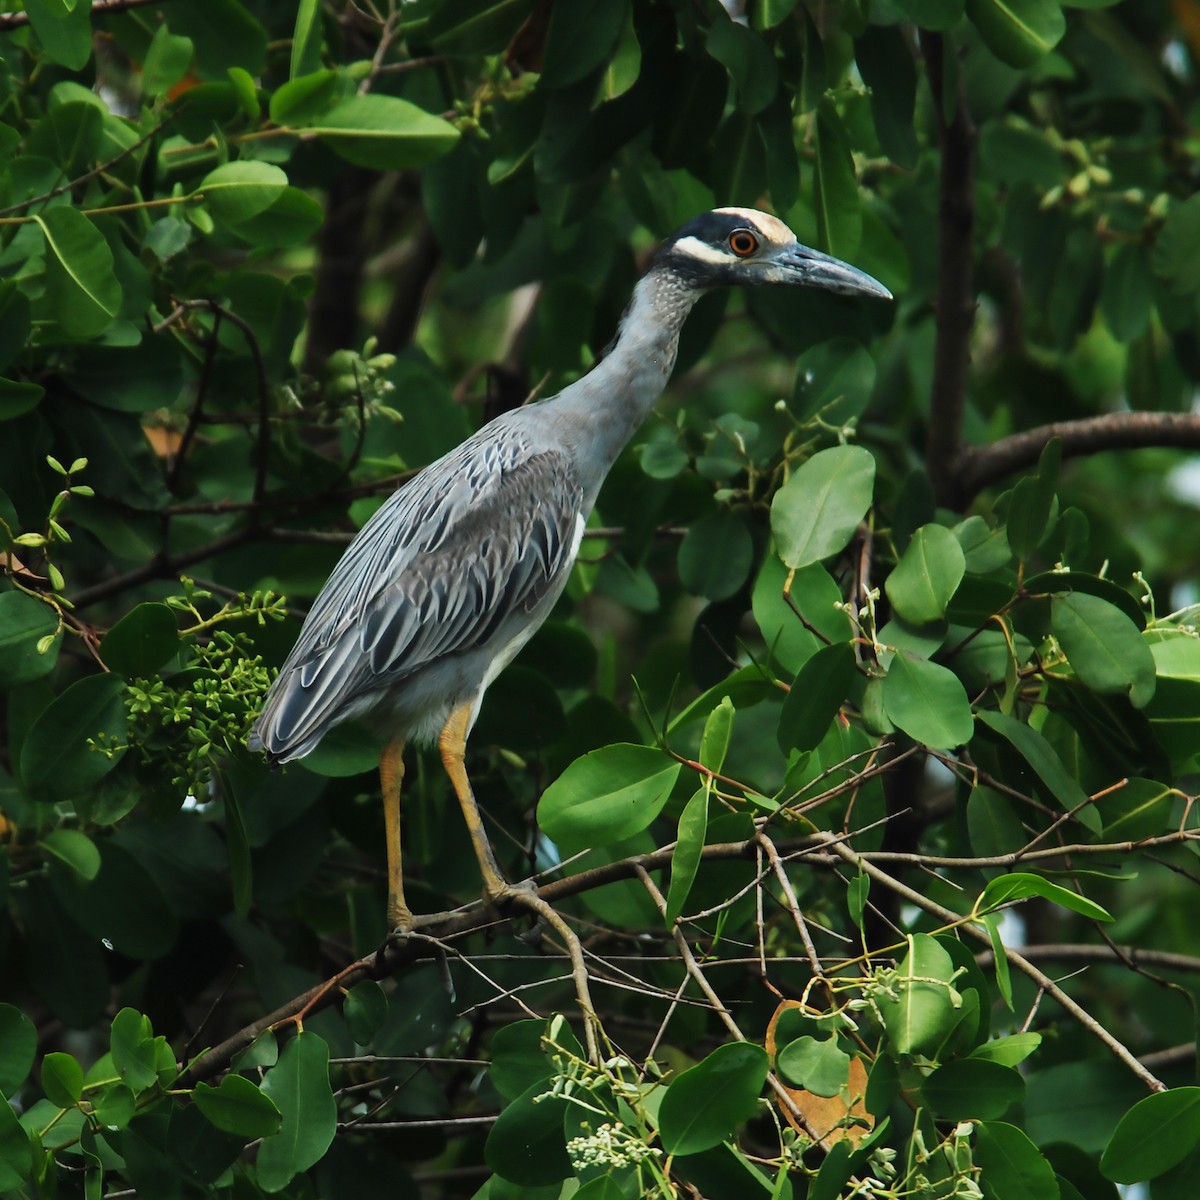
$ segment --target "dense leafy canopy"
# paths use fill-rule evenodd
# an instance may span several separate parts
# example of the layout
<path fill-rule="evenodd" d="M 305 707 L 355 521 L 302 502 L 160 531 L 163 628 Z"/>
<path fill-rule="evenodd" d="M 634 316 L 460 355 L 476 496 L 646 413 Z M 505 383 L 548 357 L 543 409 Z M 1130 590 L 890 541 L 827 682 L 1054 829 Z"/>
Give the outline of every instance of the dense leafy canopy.
<path fill-rule="evenodd" d="M 1193 987 L 1200 720 L 1200 553 L 1195 510 L 1200 274 L 1198 19 L 1184 0 L 412 0 L 25 0 L 0 10 L 0 1196 L 568 1197 L 1116 1197 L 1115 1184 L 1151 1180 L 1154 1200 L 1193 1197 L 1200 1164 Z M 468 767 L 506 872 L 536 879 L 554 922 L 483 910 L 476 867 L 435 755 L 409 760 L 404 859 L 417 933 L 386 947 L 374 735 L 344 726 L 303 762 L 273 773 L 243 743 L 264 690 L 342 547 L 388 493 L 490 416 L 579 377 L 605 345 L 653 242 L 702 210 L 729 203 L 771 208 L 808 243 L 854 262 L 896 293 L 894 305 L 768 290 L 705 297 L 688 323 L 670 393 L 612 472 L 560 609 L 487 693 Z"/>

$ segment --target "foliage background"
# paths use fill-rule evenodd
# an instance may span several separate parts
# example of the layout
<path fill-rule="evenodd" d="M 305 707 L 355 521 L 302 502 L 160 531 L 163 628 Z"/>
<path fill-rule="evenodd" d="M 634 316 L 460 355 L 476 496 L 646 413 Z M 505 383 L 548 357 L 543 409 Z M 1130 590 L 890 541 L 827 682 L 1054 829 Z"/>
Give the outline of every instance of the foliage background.
<path fill-rule="evenodd" d="M 663 1196 L 1103 1196 L 1147 1178 L 1154 1198 L 1194 1195 L 1200 1160 L 1195 1061 L 1196 785 L 1200 706 L 1195 465 L 1200 277 L 1196 70 L 1200 12 L 1191 0 L 762 0 L 733 15 L 715 1 L 419 0 L 412 2 L 29 0 L 0 12 L 0 704 L 0 1195 Z M 562 609 L 491 690 L 473 740 L 471 772 L 502 860 L 570 921 L 571 936 L 469 905 L 386 951 L 374 746 L 353 730 L 276 775 L 240 748 L 257 699 L 350 534 L 393 488 L 492 414 L 575 379 L 605 344 L 655 240 L 714 203 L 770 206 L 806 241 L 854 262 L 894 290 L 894 306 L 767 292 L 706 297 L 688 324 L 671 392 L 611 475 Z M 408 771 L 406 853 L 414 909 L 435 914 L 472 900 L 479 881 L 438 764 L 418 758 Z M 783 997 L 811 1008 L 767 1029 Z M 603 1065 L 586 1061 L 588 1003 Z"/>

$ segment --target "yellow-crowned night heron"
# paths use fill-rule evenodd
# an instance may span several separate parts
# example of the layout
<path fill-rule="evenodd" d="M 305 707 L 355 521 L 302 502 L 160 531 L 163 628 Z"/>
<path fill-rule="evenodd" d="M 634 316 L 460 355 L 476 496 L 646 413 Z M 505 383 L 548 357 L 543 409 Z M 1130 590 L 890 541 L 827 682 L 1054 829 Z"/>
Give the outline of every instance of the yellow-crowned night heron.
<path fill-rule="evenodd" d="M 338 722 L 368 716 L 389 739 L 380 761 L 388 863 L 388 919 L 399 929 L 413 924 L 402 886 L 399 807 L 405 740 L 436 741 L 463 811 L 481 868 L 485 898 L 496 902 L 512 892 L 495 862 L 464 767 L 464 749 L 485 690 L 545 620 L 567 582 L 587 520 L 607 473 L 667 384 L 685 317 L 703 292 L 720 286 L 783 283 L 890 300 L 890 292 L 868 274 L 800 244 L 782 221 L 756 210 L 722 208 L 695 218 L 664 243 L 637 286 L 608 353 L 587 375 L 551 398 L 501 415 L 404 485 L 367 521 L 321 591 L 268 697 L 248 743 L 279 764 L 305 756 Z"/>

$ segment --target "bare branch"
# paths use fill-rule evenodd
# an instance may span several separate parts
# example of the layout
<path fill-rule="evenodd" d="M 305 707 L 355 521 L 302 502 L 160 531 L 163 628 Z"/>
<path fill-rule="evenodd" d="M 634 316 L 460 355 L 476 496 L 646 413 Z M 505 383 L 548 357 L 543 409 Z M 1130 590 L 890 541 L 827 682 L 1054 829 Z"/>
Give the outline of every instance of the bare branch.
<path fill-rule="evenodd" d="M 166 2 L 166 0 L 94 0 L 91 6 L 90 16 L 97 16 L 113 13 L 119 13 L 142 7 Z M 29 12 L 0 13 L 0 33 L 6 33 L 29 24 Z"/>

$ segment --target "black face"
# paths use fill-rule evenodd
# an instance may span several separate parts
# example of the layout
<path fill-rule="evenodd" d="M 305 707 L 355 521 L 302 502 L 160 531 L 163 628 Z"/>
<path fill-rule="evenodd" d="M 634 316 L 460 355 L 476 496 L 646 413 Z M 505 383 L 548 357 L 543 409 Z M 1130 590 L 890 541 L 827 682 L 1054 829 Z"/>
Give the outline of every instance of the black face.
<path fill-rule="evenodd" d="M 712 211 L 696 217 L 680 228 L 660 246 L 655 261 L 668 265 L 683 275 L 707 282 L 719 282 L 737 259 L 752 257 L 769 239 L 745 213 Z M 726 267 L 716 261 L 706 261 L 676 249 L 678 244 L 690 239 L 709 247 L 716 253 L 735 256 Z"/>

